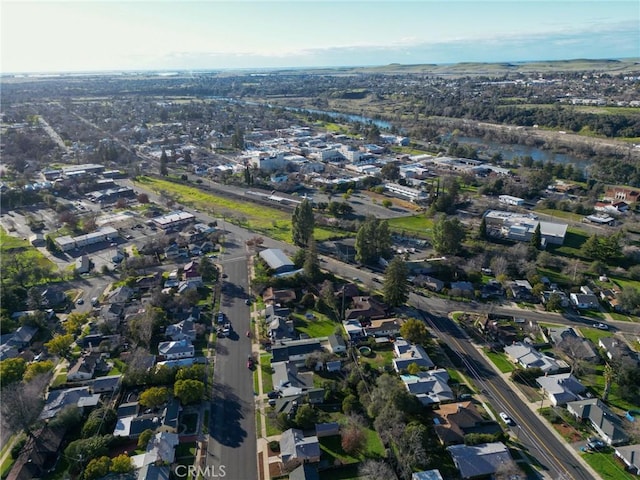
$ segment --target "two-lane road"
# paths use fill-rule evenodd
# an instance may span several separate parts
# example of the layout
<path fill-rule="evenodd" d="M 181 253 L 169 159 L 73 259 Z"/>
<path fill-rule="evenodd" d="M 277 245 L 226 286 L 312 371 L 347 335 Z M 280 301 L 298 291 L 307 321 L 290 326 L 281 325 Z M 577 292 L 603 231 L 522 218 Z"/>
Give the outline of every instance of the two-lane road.
<path fill-rule="evenodd" d="M 250 327 L 250 309 L 245 303 L 248 293 L 248 280 L 247 259 L 243 240 L 226 237 L 225 242 L 225 252 L 220 259 L 225 275 L 220 310 L 225 313 L 232 325 L 232 332 L 228 337 L 217 339 L 216 350 L 207 457 L 206 464 L 212 468 L 211 473 L 223 466 L 226 480 L 258 479 L 256 453 L 257 448 L 256 437 L 253 377 L 252 371 L 247 368 L 247 359 L 251 352 L 251 339 L 246 337 L 245 333 Z"/>

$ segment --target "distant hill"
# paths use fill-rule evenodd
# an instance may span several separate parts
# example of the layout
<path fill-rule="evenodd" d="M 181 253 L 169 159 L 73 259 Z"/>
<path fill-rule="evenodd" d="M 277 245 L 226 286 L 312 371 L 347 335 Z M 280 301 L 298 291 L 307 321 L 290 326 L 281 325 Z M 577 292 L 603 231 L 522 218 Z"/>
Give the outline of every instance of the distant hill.
<path fill-rule="evenodd" d="M 468 75 L 501 75 L 509 73 L 536 73 L 577 71 L 596 71 L 604 73 L 627 73 L 640 74 L 640 58 L 630 58 L 626 59 L 580 59 L 556 61 L 516 62 L 485 63 L 467 62 L 452 64 L 402 64 L 396 63 L 380 66 L 356 67 L 334 67 L 299 69 L 285 69 L 270 72 L 277 74 L 318 74 L 351 75 L 361 73 L 396 74 Z"/>

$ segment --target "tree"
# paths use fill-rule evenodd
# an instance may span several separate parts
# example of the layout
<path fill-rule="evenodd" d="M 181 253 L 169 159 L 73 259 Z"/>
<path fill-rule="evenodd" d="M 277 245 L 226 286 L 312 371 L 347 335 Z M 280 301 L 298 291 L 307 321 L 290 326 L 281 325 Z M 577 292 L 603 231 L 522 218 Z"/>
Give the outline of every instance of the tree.
<path fill-rule="evenodd" d="M 97 435 L 105 434 L 113 431 L 117 420 L 117 412 L 112 408 L 103 406 L 92 411 L 82 428 L 82 433 L 83 439 Z"/>
<path fill-rule="evenodd" d="M 107 435 L 103 436 L 96 436 L 89 438 L 72 441 L 64 450 L 64 455 L 69 464 L 72 471 L 77 472 L 81 470 L 90 459 L 95 459 L 108 454 L 108 448 L 113 439 L 113 435 Z"/>
<path fill-rule="evenodd" d="M 300 204 L 296 206 L 292 215 L 292 236 L 294 244 L 301 247 L 306 247 L 313 235 L 315 221 L 312 206 L 308 199 L 304 199 Z"/>
<path fill-rule="evenodd" d="M 205 375 L 205 366 L 200 364 L 195 364 L 189 367 L 184 367 L 179 369 L 176 375 L 176 380 L 184 380 L 188 379 L 197 380 L 202 380 Z"/>
<path fill-rule="evenodd" d="M 412 375 L 416 375 L 420 372 L 421 368 L 420 367 L 416 362 L 413 362 L 409 364 L 407 368 L 407 372 Z"/>
<path fill-rule="evenodd" d="M 0 410 L 3 427 L 6 431 L 14 433 L 24 431 L 28 436 L 33 437 L 32 432 L 32 427 L 37 421 L 44 405 L 44 400 L 43 396 L 50 379 L 50 375 L 41 375 L 28 382 L 14 382 L 3 388 L 1 392 L 2 402 L 0 402 Z"/>
<path fill-rule="evenodd" d="M 72 312 L 68 316 L 63 326 L 65 333 L 75 335 L 79 333 L 82 326 L 88 321 L 89 315 L 88 313 L 84 313 Z"/>
<path fill-rule="evenodd" d="M 380 175 L 385 179 L 393 181 L 400 179 L 400 170 L 398 165 L 394 162 L 389 162 L 382 166 L 380 171 Z"/>
<path fill-rule="evenodd" d="M 350 424 L 343 429 L 341 433 L 341 446 L 346 453 L 353 456 L 357 456 L 365 449 L 367 440 L 366 433 L 361 426 L 354 424 Z"/>
<path fill-rule="evenodd" d="M 148 194 L 144 193 L 139 193 L 136 198 L 137 198 L 137 201 L 141 204 L 148 204 L 150 201 Z"/>
<path fill-rule="evenodd" d="M 479 236 L 482 240 L 487 238 L 487 226 L 486 219 L 483 215 L 479 228 Z"/>
<path fill-rule="evenodd" d="M 32 380 L 41 374 L 45 374 L 52 371 L 54 367 L 53 361 L 49 360 L 45 360 L 47 361 L 42 361 L 31 363 L 27 366 L 26 370 L 23 376 L 23 380 L 27 382 Z M 4 375 L 0 374 L 0 377 L 4 378 Z"/>
<path fill-rule="evenodd" d="M 105 476 L 109 473 L 109 469 L 111 465 L 111 459 L 107 456 L 102 456 L 100 457 L 91 459 L 87 465 L 84 471 L 83 478 L 86 480 L 94 480 Z"/>
<path fill-rule="evenodd" d="M 432 242 L 435 249 L 439 254 L 456 255 L 462 250 L 462 243 L 466 235 L 464 227 L 457 218 L 448 218 L 442 214 L 434 224 L 432 232 Z"/>
<path fill-rule="evenodd" d="M 622 310 L 631 314 L 636 315 L 640 314 L 640 290 L 630 287 L 626 287 L 617 295 L 618 305 Z"/>
<path fill-rule="evenodd" d="M 304 429 L 308 429 L 313 427 L 317 420 L 318 415 L 315 409 L 310 405 L 306 403 L 300 406 L 299 406 L 294 420 L 296 425 L 300 428 Z"/>
<path fill-rule="evenodd" d="M 316 282 L 321 277 L 320 264 L 318 256 L 317 248 L 315 240 L 311 237 L 309 241 L 308 247 L 305 251 L 305 258 L 303 268 L 304 273 L 308 280 L 312 282 Z"/>
<path fill-rule="evenodd" d="M 400 328 L 400 333 L 403 338 L 410 342 L 423 345 L 429 342 L 429 333 L 425 324 L 425 323 L 415 318 L 409 318 Z"/>
<path fill-rule="evenodd" d="M 542 239 L 540 223 L 539 221 L 534 231 L 530 240 L 530 245 L 536 249 L 539 250 L 541 247 L 542 243 Z"/>
<path fill-rule="evenodd" d="M 48 342 L 44 344 L 47 349 L 52 355 L 56 355 L 62 357 L 66 357 L 69 355 L 71 347 L 74 341 L 74 336 L 70 334 L 61 335 L 57 334 Z"/>
<path fill-rule="evenodd" d="M 339 312 L 335 292 L 333 283 L 329 280 L 325 280 L 322 284 L 320 291 L 320 298 L 325 306 L 334 314 L 334 319 L 339 320 Z"/>
<path fill-rule="evenodd" d="M 209 257 L 203 256 L 200 262 L 198 267 L 198 271 L 202 277 L 203 281 L 208 282 L 216 281 L 218 276 L 218 270 L 214 264 Z"/>
<path fill-rule="evenodd" d="M 364 480 L 378 480 L 382 479 L 389 480 L 397 480 L 397 476 L 390 465 L 383 460 L 377 460 L 367 459 L 358 466 L 358 477 Z"/>
<path fill-rule="evenodd" d="M 556 293 L 551 293 L 545 305 L 545 309 L 548 311 L 560 311 L 563 309 L 562 304 L 562 300 L 560 296 Z"/>
<path fill-rule="evenodd" d="M 168 166 L 167 168 L 168 159 L 165 148 L 162 148 L 162 151 L 160 159 L 160 175 L 165 176 L 169 175 L 168 174 Z"/>
<path fill-rule="evenodd" d="M 382 221 L 372 216 L 368 216 L 360 226 L 356 235 L 355 247 L 356 251 L 356 261 L 365 264 L 370 264 L 378 261 L 380 257 L 388 256 L 391 250 L 391 236 L 388 223 L 387 221 Z"/>
<path fill-rule="evenodd" d="M 26 361 L 22 358 L 17 357 L 15 358 L 11 358 L 0 361 L 0 386 L 4 387 L 10 384 L 21 380 L 26 370 Z"/>
<path fill-rule="evenodd" d="M 147 446 L 154 434 L 154 431 L 150 429 L 147 429 L 142 432 L 138 438 L 137 445 L 138 449 L 146 449 Z"/>
<path fill-rule="evenodd" d="M 205 391 L 205 387 L 203 382 L 198 380 L 187 379 L 185 380 L 177 380 L 174 385 L 174 395 L 180 399 L 183 404 L 187 404 L 197 402 L 203 399 Z"/>
<path fill-rule="evenodd" d="M 110 471 L 114 473 L 125 473 L 132 472 L 134 468 L 131 458 L 125 454 L 121 454 L 111 459 L 111 464 Z"/>
<path fill-rule="evenodd" d="M 56 416 L 48 422 L 48 426 L 52 428 L 62 427 L 68 431 L 77 427 L 83 422 L 83 413 L 81 409 L 75 405 L 68 405 L 58 412 Z"/>
<path fill-rule="evenodd" d="M 157 407 L 163 404 L 168 400 L 169 394 L 169 390 L 165 387 L 151 387 L 144 391 L 140 394 L 139 403 L 144 406 L 151 408 Z"/>
<path fill-rule="evenodd" d="M 344 399 L 342 403 L 342 410 L 344 414 L 349 414 L 357 411 L 361 408 L 358 398 L 352 394 L 348 394 Z"/>
<path fill-rule="evenodd" d="M 409 287 L 407 279 L 408 271 L 406 264 L 400 257 L 395 257 L 389 264 L 386 270 L 383 288 L 384 301 L 390 306 L 395 307 L 402 305 L 407 301 L 409 294 Z"/>

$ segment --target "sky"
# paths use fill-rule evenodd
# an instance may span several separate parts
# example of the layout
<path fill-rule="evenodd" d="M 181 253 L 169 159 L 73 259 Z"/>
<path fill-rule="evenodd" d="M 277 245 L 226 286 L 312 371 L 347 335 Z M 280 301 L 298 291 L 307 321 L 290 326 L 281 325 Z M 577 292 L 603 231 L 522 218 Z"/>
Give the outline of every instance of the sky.
<path fill-rule="evenodd" d="M 335 66 L 369 66 L 391 64 L 434 64 L 468 62 L 509 62 L 587 58 L 591 59 L 640 57 L 640 2 L 636 0 L 403 0 L 396 1 L 360 0 L 256 0 L 252 1 L 112 0 L 0 0 L 0 73 L 177 70 L 255 69 Z"/>

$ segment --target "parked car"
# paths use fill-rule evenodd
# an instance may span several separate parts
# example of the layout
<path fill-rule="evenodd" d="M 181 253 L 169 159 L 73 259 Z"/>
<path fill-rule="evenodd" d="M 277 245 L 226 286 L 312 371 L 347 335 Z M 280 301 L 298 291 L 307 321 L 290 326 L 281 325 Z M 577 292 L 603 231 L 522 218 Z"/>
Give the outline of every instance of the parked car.
<path fill-rule="evenodd" d="M 499 415 L 500 417 L 504 422 L 505 423 L 510 426 L 514 426 L 516 424 L 515 423 L 512 418 L 508 416 L 505 412 L 500 412 Z"/>
<path fill-rule="evenodd" d="M 79 298 L 76 303 L 78 304 L 76 305 L 82 305 L 84 304 L 84 300 L 83 298 Z"/>
<path fill-rule="evenodd" d="M 270 399 L 275 399 L 280 397 L 280 392 L 275 390 L 267 393 L 267 397 Z"/>
<path fill-rule="evenodd" d="M 254 368 L 254 360 L 252 356 L 248 356 L 247 363 L 247 368 L 251 370 Z"/>
<path fill-rule="evenodd" d="M 604 330 L 608 330 L 609 328 L 609 326 L 603 323 L 596 323 L 592 326 L 598 329 Z"/>

